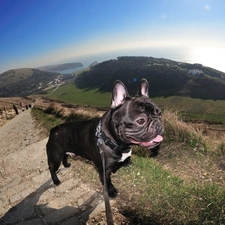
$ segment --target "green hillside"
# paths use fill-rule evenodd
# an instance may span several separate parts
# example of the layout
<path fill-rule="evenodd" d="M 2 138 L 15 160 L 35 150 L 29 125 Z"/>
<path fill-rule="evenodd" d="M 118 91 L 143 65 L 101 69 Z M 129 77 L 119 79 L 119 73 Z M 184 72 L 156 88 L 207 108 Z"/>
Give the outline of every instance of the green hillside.
<path fill-rule="evenodd" d="M 111 93 L 107 92 L 103 93 L 100 92 L 99 93 L 97 89 L 89 89 L 91 90 L 83 89 L 79 89 L 76 85 L 72 84 L 67 84 L 69 85 L 63 85 L 53 92 L 50 89 L 48 96 L 52 98 L 56 99 L 69 103 L 81 105 L 87 105 L 95 107 L 109 107 L 110 105 L 111 97 Z"/>
<path fill-rule="evenodd" d="M 219 100 L 216 101 L 212 100 L 206 100 L 188 97 L 182 96 L 171 96 L 167 97 L 154 97 L 152 98 L 157 104 L 161 109 L 170 109 L 175 111 L 179 111 L 182 117 L 188 120 L 203 122 L 203 121 L 216 124 L 225 124 L 225 119 L 224 115 L 225 111 L 225 100 Z M 111 91 L 102 93 L 95 89 L 79 89 L 76 85 L 72 84 L 68 84 L 60 87 L 52 93 L 52 89 L 48 93 L 48 97 L 59 100 L 65 102 L 77 105 L 85 105 L 95 107 L 110 107 L 111 101 Z"/>
<path fill-rule="evenodd" d="M 166 97 L 175 95 L 184 96 L 188 96 L 194 98 L 220 100 L 225 100 L 225 74 L 221 72 L 199 64 L 191 64 L 178 62 L 166 59 L 161 59 L 150 57 L 118 57 L 117 60 L 111 60 L 100 63 L 93 67 L 88 71 L 81 73 L 76 80 L 76 85 L 80 88 L 96 88 L 101 92 L 110 92 L 114 82 L 118 79 L 124 82 L 124 83 L 133 95 L 136 91 L 137 83 L 144 77 L 150 82 L 150 92 L 152 97 L 159 97 L 161 96 Z"/>

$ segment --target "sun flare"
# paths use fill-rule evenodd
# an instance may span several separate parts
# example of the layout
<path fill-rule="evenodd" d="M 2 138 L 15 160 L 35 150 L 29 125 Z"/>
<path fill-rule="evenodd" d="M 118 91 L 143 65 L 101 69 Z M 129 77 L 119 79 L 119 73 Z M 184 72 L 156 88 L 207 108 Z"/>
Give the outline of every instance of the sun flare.
<path fill-rule="evenodd" d="M 213 47 L 198 47 L 193 50 L 192 62 L 193 61 L 194 62 L 204 64 L 202 65 L 207 66 L 215 68 L 224 72 L 225 72 L 225 62 L 224 64 L 225 56 L 225 48 Z"/>

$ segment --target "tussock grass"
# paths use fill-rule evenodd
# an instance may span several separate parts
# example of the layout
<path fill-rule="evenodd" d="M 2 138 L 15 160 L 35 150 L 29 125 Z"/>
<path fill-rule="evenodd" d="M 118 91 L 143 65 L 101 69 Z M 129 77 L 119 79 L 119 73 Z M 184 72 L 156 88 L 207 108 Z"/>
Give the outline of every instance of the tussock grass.
<path fill-rule="evenodd" d="M 76 110 L 76 112 L 72 111 L 69 114 L 63 107 L 59 107 L 56 103 L 51 103 L 47 108 L 35 107 L 32 109 L 32 113 L 36 118 L 49 132 L 51 128 L 52 128 L 62 123 L 68 122 L 72 122 L 86 120 L 90 119 L 94 117 L 102 116 L 102 112 L 93 113 L 92 111 L 86 110 L 82 108 Z"/>
<path fill-rule="evenodd" d="M 43 109 L 37 107 L 33 107 L 35 108 L 32 108 L 32 113 L 33 117 L 37 120 L 39 124 L 43 126 L 47 131 L 50 131 L 50 129 L 58 125 L 64 121 L 60 118 L 58 118 L 52 115 L 48 114 L 43 111 Z"/>
<path fill-rule="evenodd" d="M 177 111 L 172 112 L 171 110 L 165 110 L 163 113 L 165 132 L 165 141 L 168 142 L 184 142 L 189 145 L 193 147 L 197 147 L 201 146 L 203 150 L 203 152 L 206 152 L 207 148 L 206 140 L 205 140 L 202 129 L 191 124 L 186 123 L 180 119 L 180 118 Z"/>
<path fill-rule="evenodd" d="M 46 113 L 45 114 L 53 115 L 57 118 L 59 118 L 63 119 L 64 116 L 63 113 L 62 109 L 58 109 L 53 105 L 55 104 L 52 104 L 42 112 Z"/>
<path fill-rule="evenodd" d="M 178 111 L 165 110 L 163 113 L 165 131 L 164 136 L 164 142 L 183 142 L 194 149 L 195 151 L 199 151 L 203 154 L 208 154 L 225 155 L 225 134 L 223 131 L 219 132 L 211 131 L 205 124 L 199 125 L 192 123 L 187 123 L 182 120 L 180 115 Z"/>

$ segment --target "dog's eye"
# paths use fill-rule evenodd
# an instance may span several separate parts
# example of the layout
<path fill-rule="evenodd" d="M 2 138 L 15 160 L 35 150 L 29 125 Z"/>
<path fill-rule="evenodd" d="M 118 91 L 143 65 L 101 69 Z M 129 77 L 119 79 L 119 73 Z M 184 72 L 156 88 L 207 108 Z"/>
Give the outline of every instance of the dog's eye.
<path fill-rule="evenodd" d="M 141 119 L 139 119 L 138 118 L 137 123 L 141 125 L 145 123 L 145 121 L 142 117 Z"/>

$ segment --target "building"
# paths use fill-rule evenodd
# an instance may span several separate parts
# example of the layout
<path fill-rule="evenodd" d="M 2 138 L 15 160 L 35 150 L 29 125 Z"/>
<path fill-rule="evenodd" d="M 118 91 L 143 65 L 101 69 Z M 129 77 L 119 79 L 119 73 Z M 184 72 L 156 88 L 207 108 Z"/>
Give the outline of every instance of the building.
<path fill-rule="evenodd" d="M 189 74 L 194 75 L 192 76 L 197 76 L 201 74 L 205 74 L 204 73 L 202 70 L 196 69 L 191 69 L 190 71 L 189 69 Z"/>

